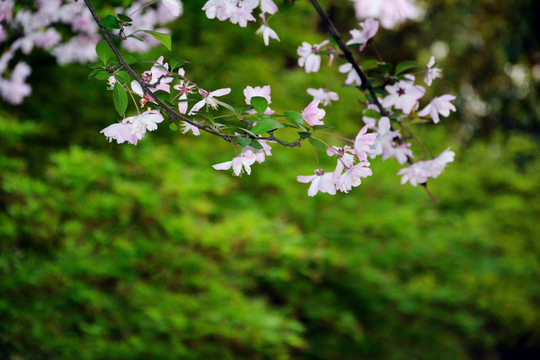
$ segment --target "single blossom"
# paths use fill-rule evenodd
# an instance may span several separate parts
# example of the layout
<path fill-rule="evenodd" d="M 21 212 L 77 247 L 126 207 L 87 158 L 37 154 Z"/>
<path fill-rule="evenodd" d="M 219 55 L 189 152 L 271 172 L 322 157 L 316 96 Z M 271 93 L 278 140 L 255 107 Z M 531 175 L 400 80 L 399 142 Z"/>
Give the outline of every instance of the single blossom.
<path fill-rule="evenodd" d="M 209 106 L 214 109 L 217 109 L 219 101 L 214 98 L 222 96 L 229 94 L 231 90 L 230 88 L 223 88 L 210 92 L 208 92 L 202 89 L 199 89 L 199 93 L 203 99 L 196 103 L 192 108 L 189 113 L 189 115 L 193 115 L 205 105 Z"/>
<path fill-rule="evenodd" d="M 359 24 L 362 30 L 355 29 L 350 31 L 352 39 L 347 42 L 347 45 L 356 44 L 360 45 L 359 51 L 363 51 L 368 42 L 375 36 L 378 30 L 379 26 L 379 22 L 371 18 L 367 18 L 365 22 Z"/>
<path fill-rule="evenodd" d="M 354 156 L 351 154 L 352 150 L 349 146 L 345 146 L 342 148 L 334 146 L 327 149 L 327 156 L 337 156 L 337 164 L 335 169 L 333 173 L 333 181 L 336 182 L 339 177 L 344 169 L 352 167 L 354 163 Z"/>
<path fill-rule="evenodd" d="M 200 135 L 200 131 L 199 128 L 191 124 L 184 121 L 183 120 L 180 124 L 182 133 L 185 134 L 190 131 L 194 134 L 192 135 L 198 136 Z"/>
<path fill-rule="evenodd" d="M 327 106 L 331 104 L 332 101 L 338 101 L 339 97 L 337 93 L 324 88 L 315 89 L 313 88 L 307 88 L 307 93 L 312 96 L 313 96 L 314 100 L 321 101 L 323 106 Z"/>
<path fill-rule="evenodd" d="M 261 26 L 256 32 L 257 35 L 262 35 L 265 45 L 266 46 L 270 45 L 269 44 L 269 39 L 271 38 L 280 41 L 280 40 L 276 32 L 272 29 L 264 22 Z"/>
<path fill-rule="evenodd" d="M 307 176 L 297 176 L 297 181 L 303 183 L 311 183 L 311 184 L 308 190 L 308 196 L 315 196 L 319 191 L 323 193 L 327 193 L 331 195 L 336 195 L 336 187 L 334 182 L 332 173 L 326 173 L 321 169 L 315 170 L 315 175 Z"/>
<path fill-rule="evenodd" d="M 162 0 L 162 1 L 164 5 L 169 11 L 173 16 L 177 17 L 179 16 L 182 9 L 182 5 L 180 1 L 178 0 Z"/>
<path fill-rule="evenodd" d="M 409 0 L 352 0 L 355 2 L 354 6 L 357 18 L 378 18 L 381 22 L 382 27 L 390 29 L 393 28 L 398 24 L 403 22 L 408 19 L 415 19 L 419 17 L 421 13 L 419 9 L 415 6 L 413 2 Z"/>
<path fill-rule="evenodd" d="M 338 69 L 340 73 L 347 73 L 347 78 L 345 82 L 347 84 L 351 84 L 355 83 L 360 86 L 362 82 L 360 77 L 354 68 L 352 64 L 348 63 L 346 63 L 341 65 Z"/>
<path fill-rule="evenodd" d="M 322 119 L 325 115 L 325 110 L 318 108 L 319 102 L 318 100 L 314 100 L 309 103 L 307 107 L 303 110 L 302 115 L 303 119 L 311 126 L 318 125 L 324 125 Z"/>
<path fill-rule="evenodd" d="M 191 92 L 194 87 L 194 86 L 183 80 L 182 81 L 181 79 L 179 84 L 173 86 L 174 89 L 179 91 L 180 95 L 179 99 L 178 100 L 178 108 L 180 113 L 182 114 L 186 114 L 188 107 L 187 94 L 191 93 Z M 182 67 L 178 69 L 178 74 L 183 77 L 185 75 L 185 71 Z"/>
<path fill-rule="evenodd" d="M 233 167 L 233 172 L 235 176 L 240 176 L 243 168 L 248 175 L 252 174 L 250 166 L 258 159 L 252 147 L 246 146 L 248 147 L 243 148 L 241 153 L 234 158 L 230 161 L 213 165 L 211 166 L 217 170 L 227 170 Z"/>
<path fill-rule="evenodd" d="M 314 72 L 318 72 L 320 68 L 321 57 L 318 53 L 322 47 L 330 42 L 326 40 L 321 43 L 317 45 L 312 45 L 304 41 L 301 46 L 297 48 L 297 53 L 300 57 L 298 61 L 299 66 L 305 68 L 306 73 Z"/>
<path fill-rule="evenodd" d="M 364 161 L 367 160 L 367 156 L 373 153 L 372 145 L 374 144 L 377 137 L 377 133 L 371 133 L 367 134 L 367 130 L 370 128 L 366 124 L 359 132 L 355 138 L 354 143 L 354 152 L 360 161 Z"/>
<path fill-rule="evenodd" d="M 412 82 L 405 80 L 401 80 L 393 85 L 388 85 L 384 88 L 389 94 L 382 101 L 382 105 L 387 108 L 394 107 L 402 110 L 404 114 L 409 114 L 412 110 L 418 106 L 418 100 L 425 94 L 425 90 L 422 86 L 416 85 Z"/>
<path fill-rule="evenodd" d="M 379 155 L 382 155 L 382 159 L 385 160 L 395 155 L 395 151 L 394 149 L 395 145 L 394 139 L 401 137 L 400 133 L 396 130 L 392 130 L 389 118 L 387 117 L 382 117 L 379 121 L 377 132 L 377 137 L 372 147 L 373 151 L 370 155 L 372 158 Z"/>
<path fill-rule="evenodd" d="M 429 86 L 431 86 L 433 80 L 442 76 L 441 74 L 441 70 L 439 68 L 435 67 L 434 68 L 435 60 L 434 56 L 431 56 L 429 61 L 426 66 L 425 71 L 424 82 Z"/>
<path fill-rule="evenodd" d="M 255 150 L 256 158 L 257 163 L 261 163 L 265 161 L 265 157 L 267 156 L 271 156 L 272 155 L 271 151 L 271 147 L 267 144 L 268 140 L 258 140 L 258 141 L 264 149 L 259 149 Z"/>
<path fill-rule="evenodd" d="M 447 94 L 439 97 L 434 98 L 423 110 L 418 113 L 418 116 L 425 116 L 430 115 L 434 123 L 439 123 L 439 114 L 445 117 L 449 117 L 450 111 L 456 111 L 455 106 L 451 103 L 456 97 L 452 95 Z"/>
<path fill-rule="evenodd" d="M 279 9 L 277 5 L 275 4 L 273 0 L 260 0 L 260 5 L 262 13 L 267 13 L 272 14 L 276 13 Z"/>
<path fill-rule="evenodd" d="M 353 187 L 358 187 L 361 183 L 361 178 L 365 178 L 372 175 L 372 170 L 368 166 L 371 164 L 368 162 L 360 162 L 353 166 L 347 168 L 339 177 L 336 184 L 336 188 L 342 192 L 348 193 Z"/>
<path fill-rule="evenodd" d="M 412 158 L 413 154 L 410 148 L 411 144 L 409 143 L 403 143 L 401 144 L 396 145 L 398 146 L 394 146 L 394 155 L 393 155 L 401 165 L 402 165 L 407 162 L 409 158 Z"/>

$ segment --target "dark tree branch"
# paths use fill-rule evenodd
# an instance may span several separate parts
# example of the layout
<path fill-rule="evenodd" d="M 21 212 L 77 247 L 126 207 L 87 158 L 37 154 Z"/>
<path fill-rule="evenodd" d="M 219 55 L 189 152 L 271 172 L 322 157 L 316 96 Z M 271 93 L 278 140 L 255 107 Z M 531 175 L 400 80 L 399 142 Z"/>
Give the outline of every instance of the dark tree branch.
<path fill-rule="evenodd" d="M 367 78 L 358 65 L 352 54 L 344 42 L 340 34 L 335 27 L 328 15 L 320 5 L 317 0 L 309 0 L 319 15 L 326 27 L 329 33 L 335 40 L 347 61 L 351 64 L 360 78 L 362 83 L 360 87 L 360 90 L 369 92 L 371 98 L 370 102 L 376 106 L 382 115 L 388 117 L 389 113 L 384 108 L 380 102 Z M 428 190 L 427 182 L 421 184 L 432 199 L 438 203 L 440 201 Z M 409 156 L 407 156 L 407 161 L 410 165 L 414 164 L 414 160 Z M 399 144 L 403 142 L 397 136 L 394 140 Z"/>

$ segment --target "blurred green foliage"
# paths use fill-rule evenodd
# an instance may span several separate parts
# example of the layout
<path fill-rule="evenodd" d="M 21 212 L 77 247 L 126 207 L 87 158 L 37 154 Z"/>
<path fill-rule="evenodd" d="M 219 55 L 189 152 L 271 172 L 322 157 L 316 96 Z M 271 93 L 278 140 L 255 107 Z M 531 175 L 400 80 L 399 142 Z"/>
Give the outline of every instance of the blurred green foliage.
<path fill-rule="evenodd" d="M 533 55 L 529 48 L 507 49 L 512 36 L 522 40 L 533 32 L 516 24 L 526 35 L 480 36 L 491 52 L 460 48 L 456 42 L 470 40 L 453 32 L 458 27 L 477 27 L 487 33 L 502 21 L 488 10 L 511 20 L 531 8 L 532 1 L 514 7 L 492 1 L 469 2 L 445 0 L 431 3 L 425 22 L 409 25 L 398 33 L 382 32 L 377 47 L 389 60 L 428 60 L 426 50 L 436 38 L 448 43 L 450 51 L 444 65 L 446 77 L 433 91 L 461 93 L 459 113 L 436 126 L 418 126 L 418 133 L 436 154 L 449 145 L 457 153 L 456 160 L 429 188 L 442 200 L 438 206 L 419 188 L 399 186 L 398 163 L 373 161 L 374 175 L 351 193 L 308 198 L 305 184 L 295 183 L 295 176 L 311 174 L 315 165 L 312 148 L 284 149 L 276 146 L 265 164 L 253 166 L 253 175 L 236 178 L 209 166 L 233 157 L 230 146 L 204 135 L 197 138 L 170 131 L 165 125 L 135 146 L 109 144 L 97 131 L 116 120 L 111 96 L 104 83 L 86 80 L 89 70 L 81 66 L 57 67 L 44 53 L 32 58 L 34 94 L 21 108 L 2 108 L 0 119 L 0 358 L 18 359 L 532 359 L 540 352 L 539 313 L 540 293 L 540 224 L 540 162 L 535 127 L 535 84 L 531 79 L 529 93 L 518 99 L 519 90 L 501 70 L 508 61 L 528 61 Z M 302 41 L 321 42 L 325 36 L 307 2 L 300 0 L 294 10 L 271 20 L 282 40 L 265 48 L 251 26 L 248 30 L 204 18 L 198 1 L 184 1 L 186 15 L 175 24 L 173 54 L 192 62 L 186 68 L 188 76 L 209 90 L 231 85 L 230 103 L 243 103 L 243 87 L 271 84 L 273 109 L 302 109 L 310 99 L 304 89 L 323 86 L 339 91 L 341 102 L 327 109 L 327 122 L 352 135 L 361 122 L 354 89 L 339 88 L 342 78 L 332 67 L 308 76 L 296 67 L 296 48 Z M 497 112 L 489 112 L 493 130 L 475 126 L 488 118 L 467 111 L 467 97 L 460 92 L 467 79 L 478 94 L 493 94 L 486 102 L 506 99 Z M 325 2 L 343 30 L 354 25 L 348 2 Z M 492 62 L 498 81 L 477 68 Z M 492 134 L 488 139 L 470 141 L 469 126 L 476 135 Z M 149 67 L 146 63 L 138 65 L 139 72 Z M 335 160 L 322 159 L 330 168 Z"/>

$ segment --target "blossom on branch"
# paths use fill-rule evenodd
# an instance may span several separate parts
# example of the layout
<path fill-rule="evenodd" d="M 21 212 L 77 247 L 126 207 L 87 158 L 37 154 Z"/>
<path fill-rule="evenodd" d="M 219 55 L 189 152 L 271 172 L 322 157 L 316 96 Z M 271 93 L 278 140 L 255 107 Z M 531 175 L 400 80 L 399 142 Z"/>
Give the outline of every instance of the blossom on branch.
<path fill-rule="evenodd" d="M 439 68 L 435 67 L 434 68 L 435 60 L 434 56 L 431 56 L 430 59 L 427 64 L 424 71 L 425 72 L 424 81 L 428 86 L 431 86 L 433 80 L 442 76 L 441 74 L 441 70 Z"/>
<path fill-rule="evenodd" d="M 311 126 L 318 125 L 324 125 L 322 119 L 326 114 L 325 110 L 318 108 L 319 102 L 318 100 L 314 100 L 309 103 L 307 107 L 303 110 L 302 115 L 303 119 Z"/>
<path fill-rule="evenodd" d="M 252 147 L 246 146 L 248 147 L 243 148 L 241 153 L 234 158 L 230 161 L 213 165 L 211 166 L 217 170 L 229 170 L 232 166 L 234 175 L 239 177 L 242 172 L 242 168 L 249 175 L 251 174 L 251 170 L 250 166 L 258 159 Z"/>
<path fill-rule="evenodd" d="M 326 40 L 321 43 L 316 45 L 312 45 L 304 41 L 301 46 L 298 46 L 297 53 L 300 57 L 298 61 L 299 66 L 305 68 L 306 73 L 314 72 L 318 72 L 320 68 L 321 57 L 318 53 L 321 49 L 321 48 L 330 42 Z"/>
<path fill-rule="evenodd" d="M 303 183 L 311 183 L 311 184 L 308 190 L 308 196 L 315 196 L 319 191 L 323 193 L 327 193 L 331 195 L 336 195 L 336 188 L 335 184 L 333 180 L 333 173 L 326 173 L 321 169 L 315 170 L 315 175 L 307 176 L 297 176 L 297 181 Z"/>
<path fill-rule="evenodd" d="M 313 88 L 307 88 L 307 93 L 312 96 L 313 96 L 314 100 L 321 101 L 323 106 L 327 106 L 331 104 L 332 101 L 338 101 L 339 97 L 337 93 L 324 88 L 315 89 Z"/>
<path fill-rule="evenodd" d="M 455 106 L 451 103 L 456 97 L 452 95 L 447 94 L 439 97 L 433 98 L 429 104 L 422 110 L 417 115 L 421 117 L 425 116 L 430 115 L 434 123 L 439 123 L 439 114 L 445 117 L 449 117 L 450 111 L 456 111 Z"/>
<path fill-rule="evenodd" d="M 401 80 L 392 85 L 388 85 L 384 88 L 389 94 L 382 101 L 382 105 L 387 108 L 394 107 L 402 110 L 404 114 L 410 114 L 412 110 L 416 108 L 418 104 L 418 100 L 425 94 L 425 89 L 419 85 L 414 85 L 414 77 L 411 76 L 412 81 Z"/>
<path fill-rule="evenodd" d="M 145 136 L 146 131 L 153 131 L 157 129 L 157 124 L 162 122 L 164 118 L 158 110 L 149 110 L 135 116 L 126 118 L 120 123 L 112 124 L 99 132 L 102 133 L 107 137 L 110 143 L 114 139 L 120 144 L 126 141 L 134 145 Z"/>
<path fill-rule="evenodd" d="M 199 93 L 203 99 L 198 102 L 193 106 L 188 115 L 194 115 L 198 111 L 205 105 L 209 106 L 213 109 L 217 109 L 219 101 L 214 98 L 222 96 L 229 94 L 231 90 L 230 88 L 223 88 L 210 92 L 208 92 L 202 89 L 199 89 Z"/>
<path fill-rule="evenodd" d="M 377 32 L 379 27 L 379 22 L 371 18 L 367 18 L 365 22 L 359 24 L 362 29 L 361 31 L 356 29 L 351 30 L 350 32 L 352 39 L 347 42 L 346 45 L 359 44 L 360 46 L 359 50 L 363 51 L 368 42 L 374 37 Z"/>

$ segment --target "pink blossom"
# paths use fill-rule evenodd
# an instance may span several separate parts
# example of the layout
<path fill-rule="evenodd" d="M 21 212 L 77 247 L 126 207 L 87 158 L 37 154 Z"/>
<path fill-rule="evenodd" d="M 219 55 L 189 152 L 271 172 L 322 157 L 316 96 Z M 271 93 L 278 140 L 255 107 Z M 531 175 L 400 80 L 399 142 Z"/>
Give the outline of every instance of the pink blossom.
<path fill-rule="evenodd" d="M 320 68 L 321 56 L 317 54 L 321 49 L 324 46 L 330 42 L 326 40 L 321 43 L 313 46 L 306 42 L 303 42 L 301 46 L 297 48 L 297 53 L 300 57 L 298 61 L 299 66 L 305 68 L 306 73 L 314 72 L 318 72 Z"/>
<path fill-rule="evenodd" d="M 358 74 L 354 68 L 351 63 L 346 63 L 341 65 L 338 69 L 340 73 L 348 73 L 347 78 L 345 82 L 347 84 L 351 84 L 355 83 L 360 86 L 362 84 L 360 76 Z"/>
<path fill-rule="evenodd" d="M 437 78 L 441 77 L 441 71 L 439 68 L 435 67 L 434 68 L 435 60 L 434 56 L 431 56 L 429 61 L 426 66 L 425 71 L 424 82 L 429 86 L 431 86 L 432 82 L 435 78 Z"/>
<path fill-rule="evenodd" d="M 360 45 L 359 51 L 363 51 L 369 40 L 373 38 L 377 32 L 379 27 L 379 22 L 371 18 L 367 18 L 365 22 L 359 24 L 362 29 L 361 31 L 356 29 L 350 31 L 352 39 L 347 42 L 347 45 L 356 44 Z"/>
<path fill-rule="evenodd" d="M 260 4 L 261 10 L 264 14 L 265 13 L 273 14 L 277 12 L 279 8 L 278 7 L 274 2 L 273 0 L 260 0 Z"/>
<path fill-rule="evenodd" d="M 256 161 L 257 157 L 252 148 L 248 146 L 243 149 L 241 153 L 230 161 L 213 165 L 211 166 L 217 170 L 227 170 L 233 167 L 233 172 L 235 176 L 240 176 L 243 168 L 248 175 L 252 174 L 250 166 Z"/>
<path fill-rule="evenodd" d="M 10 80 L 0 78 L 0 95 L 9 103 L 17 105 L 22 103 L 23 99 L 31 94 L 31 89 L 29 85 L 25 83 L 26 78 L 31 74 L 31 68 L 25 63 L 19 62 L 12 71 L 12 75 Z"/>
<path fill-rule="evenodd" d="M 398 176 L 402 176 L 401 181 L 401 186 L 407 182 L 416 188 L 417 184 L 421 184 L 426 182 L 429 174 L 422 166 L 421 161 L 413 164 L 406 168 L 400 170 L 397 174 Z"/>
<path fill-rule="evenodd" d="M 408 19 L 417 19 L 420 15 L 420 10 L 416 7 L 413 4 L 410 0 L 352 0 L 355 2 L 354 6 L 357 18 L 361 19 L 364 18 L 377 18 L 381 21 L 381 25 L 386 28 L 394 28 L 399 23 L 401 23 Z"/>
<path fill-rule="evenodd" d="M 365 178 L 372 175 L 372 170 L 368 166 L 371 164 L 368 162 L 360 162 L 353 166 L 347 168 L 343 174 L 339 178 L 336 185 L 338 189 L 342 192 L 348 193 L 352 188 L 361 185 L 361 178 Z"/>
<path fill-rule="evenodd" d="M 264 22 L 261 26 L 256 32 L 257 35 L 262 35 L 266 47 L 267 46 L 269 45 L 269 39 L 271 38 L 280 41 L 280 40 L 276 32 L 272 29 Z"/>
<path fill-rule="evenodd" d="M 107 137 L 110 142 L 114 139 L 120 144 L 126 141 L 134 145 L 145 136 L 146 131 L 153 131 L 157 129 L 157 124 L 163 122 L 163 117 L 158 110 L 149 110 L 135 116 L 126 118 L 120 123 L 113 124 L 103 129 L 100 133 L 102 133 Z"/>
<path fill-rule="evenodd" d="M 408 182 L 413 186 L 417 187 L 417 184 L 422 184 L 426 182 L 428 178 L 437 178 L 443 171 L 447 164 L 454 161 L 455 153 L 448 148 L 436 158 L 432 160 L 422 161 L 413 164 L 407 168 L 402 169 L 396 174 L 402 176 L 401 181 L 402 185 Z"/>
<path fill-rule="evenodd" d="M 315 196 L 319 191 L 323 193 L 327 193 L 331 195 L 336 195 L 336 187 L 332 177 L 333 177 L 333 173 L 326 173 L 321 169 L 317 169 L 319 170 L 315 170 L 315 175 L 307 176 L 297 176 L 297 181 L 303 183 L 311 183 L 311 184 L 308 190 L 308 196 Z"/>
<path fill-rule="evenodd" d="M 421 111 L 417 115 L 422 117 L 425 116 L 430 115 L 434 123 L 439 123 L 439 114 L 445 117 L 449 117 L 450 111 L 456 111 L 455 106 L 449 102 L 453 100 L 457 97 L 447 94 L 439 97 L 433 98 L 431 102 Z"/>
<path fill-rule="evenodd" d="M 182 5 L 180 1 L 178 0 L 162 0 L 162 1 L 164 5 L 169 11 L 173 16 L 178 17 L 180 14 L 182 9 Z"/>
<path fill-rule="evenodd" d="M 328 148 L 327 151 L 328 156 L 332 156 L 337 155 L 337 164 L 335 169 L 333 173 L 333 181 L 336 182 L 338 178 L 342 173 L 343 169 L 352 167 L 354 163 L 354 157 L 351 153 L 352 151 L 349 146 L 345 146 L 341 148 L 334 146 Z"/>
<path fill-rule="evenodd" d="M 264 149 L 259 149 L 255 150 L 256 158 L 257 163 L 261 163 L 265 161 L 265 157 L 267 156 L 271 156 L 272 155 L 271 151 L 271 147 L 267 144 L 268 140 L 258 140 L 258 141 Z"/>
<path fill-rule="evenodd" d="M 102 132 L 111 143 L 113 139 L 117 141 L 118 145 L 126 141 L 134 145 L 136 145 L 138 141 L 136 135 L 132 133 L 130 124 L 124 123 L 116 123 L 107 127 L 100 131 L 101 134 Z"/>
<path fill-rule="evenodd" d="M 318 100 L 314 100 L 309 103 L 307 107 L 303 110 L 302 115 L 303 119 L 311 126 L 318 125 L 324 125 L 322 119 L 325 115 L 325 110 L 318 108 L 319 102 Z"/>
<path fill-rule="evenodd" d="M 184 121 L 182 121 L 180 125 L 181 127 L 181 131 L 184 135 L 185 134 L 189 131 L 190 131 L 194 134 L 192 135 L 198 136 L 200 135 L 200 131 L 199 128 L 191 124 Z"/>
<path fill-rule="evenodd" d="M 411 150 L 410 149 L 411 144 L 409 143 L 403 143 L 396 146 L 394 146 L 394 156 L 400 164 L 403 164 L 407 162 L 409 157 L 412 158 L 413 154 Z"/>
<path fill-rule="evenodd" d="M 307 88 L 307 93 L 312 96 L 313 96 L 314 100 L 321 101 L 323 106 L 327 106 L 331 104 L 332 101 L 338 101 L 339 97 L 337 93 L 324 88 L 315 89 L 313 88 Z"/>
<path fill-rule="evenodd" d="M 222 96 L 229 94 L 231 90 L 230 88 L 224 88 L 209 92 L 199 88 L 199 93 L 203 99 L 198 102 L 193 106 L 188 115 L 193 115 L 205 105 L 209 106 L 214 109 L 217 109 L 219 101 L 214 98 Z"/>
<path fill-rule="evenodd" d="M 402 110 L 404 114 L 409 114 L 418 104 L 418 100 L 425 94 L 425 90 L 422 86 L 414 85 L 414 83 L 405 80 L 401 80 L 393 85 L 388 85 L 384 88 L 389 94 L 382 101 L 382 105 L 387 108 L 394 107 Z"/>
<path fill-rule="evenodd" d="M 365 125 L 359 132 L 356 137 L 354 143 L 354 151 L 360 161 L 364 161 L 367 160 L 367 155 L 372 154 L 373 152 L 372 146 L 377 138 L 377 134 L 373 133 L 366 134 L 369 125 Z"/>
<path fill-rule="evenodd" d="M 373 152 L 369 155 L 372 157 L 382 155 L 383 160 L 385 160 L 393 156 L 394 156 L 394 140 L 396 137 L 400 137 L 399 131 L 395 131 L 391 130 L 391 126 L 390 121 L 388 117 L 382 117 L 379 121 L 377 132 L 377 137 L 373 145 L 372 144 Z"/>
<path fill-rule="evenodd" d="M 262 97 L 266 99 L 269 105 L 271 102 L 271 98 L 270 94 L 271 90 L 270 85 L 266 85 L 262 87 L 258 86 L 254 88 L 250 86 L 246 87 L 243 92 L 245 96 L 245 100 L 246 104 L 251 104 L 251 97 Z M 264 112 L 264 114 L 269 115 L 275 114 L 273 113 L 275 112 L 268 107 Z M 247 113 L 253 114 L 258 113 L 253 109 Z"/>

